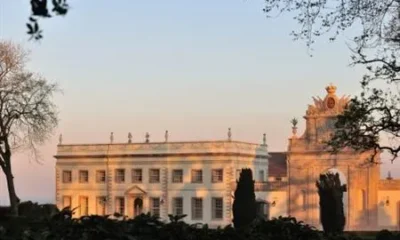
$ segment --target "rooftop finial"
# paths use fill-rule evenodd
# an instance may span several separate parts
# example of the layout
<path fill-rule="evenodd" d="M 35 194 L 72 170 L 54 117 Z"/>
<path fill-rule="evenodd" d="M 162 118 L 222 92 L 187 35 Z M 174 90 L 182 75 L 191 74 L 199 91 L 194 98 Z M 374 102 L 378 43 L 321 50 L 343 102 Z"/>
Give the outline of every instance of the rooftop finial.
<path fill-rule="evenodd" d="M 328 94 L 334 94 L 336 91 L 337 87 L 335 86 L 331 83 L 330 82 L 329 86 L 328 86 L 325 88 Z"/>
<path fill-rule="evenodd" d="M 113 143 L 114 139 L 113 131 L 112 133 L 111 131 L 110 138 L 110 143 Z"/>
<path fill-rule="evenodd" d="M 230 138 L 232 137 L 231 128 L 228 128 L 228 141 L 229 141 L 233 140 Z"/>
<path fill-rule="evenodd" d="M 132 143 L 132 135 L 129 131 L 128 136 L 128 143 Z"/>
<path fill-rule="evenodd" d="M 296 136 L 297 132 L 297 128 L 298 120 L 295 118 L 294 117 L 291 121 L 292 125 L 292 132 L 293 136 Z"/>
<path fill-rule="evenodd" d="M 148 132 L 146 132 L 145 138 L 146 138 L 145 142 L 148 143 L 149 143 L 149 140 L 150 136 Z"/>
<path fill-rule="evenodd" d="M 165 142 L 169 142 L 168 141 L 169 134 L 167 129 L 165 132 Z"/>
<path fill-rule="evenodd" d="M 266 133 L 264 133 L 263 136 L 263 145 L 267 145 L 266 142 Z"/>
<path fill-rule="evenodd" d="M 59 145 L 62 145 L 62 142 L 63 138 L 61 133 L 59 136 Z"/>
<path fill-rule="evenodd" d="M 388 173 L 387 180 L 392 180 L 393 179 L 391 175 L 391 172 L 389 170 Z"/>

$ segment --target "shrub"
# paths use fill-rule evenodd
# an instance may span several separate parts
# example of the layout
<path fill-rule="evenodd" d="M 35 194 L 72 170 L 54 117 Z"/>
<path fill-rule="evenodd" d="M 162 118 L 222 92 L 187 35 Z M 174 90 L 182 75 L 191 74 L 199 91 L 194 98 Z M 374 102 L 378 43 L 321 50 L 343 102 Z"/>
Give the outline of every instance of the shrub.
<path fill-rule="evenodd" d="M 385 229 L 380 231 L 377 234 L 375 239 L 378 240 L 393 240 L 394 238 L 393 234 L 389 231 Z"/>
<path fill-rule="evenodd" d="M 242 169 L 237 185 L 234 196 L 233 209 L 232 207 L 233 213 L 233 222 L 235 228 L 242 228 L 249 225 L 256 217 L 256 203 L 254 189 L 254 182 L 251 169 Z"/>
<path fill-rule="evenodd" d="M 344 229 L 345 223 L 345 218 L 343 206 L 343 194 L 346 190 L 346 185 L 342 185 L 340 181 L 339 174 L 328 173 L 326 174 L 321 174 L 319 181 L 316 182 L 320 199 L 320 210 L 321 222 L 325 233 L 330 234 L 335 234 L 342 233 Z"/>

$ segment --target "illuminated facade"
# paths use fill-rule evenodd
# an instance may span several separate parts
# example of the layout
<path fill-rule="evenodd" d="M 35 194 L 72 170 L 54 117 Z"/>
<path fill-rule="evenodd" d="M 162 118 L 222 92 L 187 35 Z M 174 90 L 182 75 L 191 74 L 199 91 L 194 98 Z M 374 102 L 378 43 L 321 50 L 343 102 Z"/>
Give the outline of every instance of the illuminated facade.
<path fill-rule="evenodd" d="M 265 135 L 261 144 L 246 143 L 232 140 L 230 130 L 227 139 L 222 141 L 186 142 L 169 142 L 167 132 L 164 142 L 150 142 L 148 133 L 143 143 L 132 143 L 132 135 L 128 135 L 127 143 L 114 143 L 112 134 L 108 144 L 62 144 L 61 139 L 56 153 L 56 203 L 59 208 L 70 206 L 76 209 L 75 216 L 94 214 L 101 215 L 119 213 L 129 217 L 148 212 L 158 215 L 163 219 L 167 219 L 169 214 L 187 214 L 185 221 L 189 223 L 207 223 L 211 226 L 229 225 L 232 220 L 232 204 L 236 181 L 242 168 L 252 168 L 255 181 L 256 200 L 260 203 L 258 213 L 268 218 L 289 215 L 293 216 L 317 227 L 321 227 L 319 221 L 319 200 L 315 184 L 320 174 L 329 171 L 339 172 L 343 183 L 347 184 L 348 190 L 344 197 L 344 203 L 346 218 L 346 230 L 399 229 L 400 221 L 400 181 L 389 178 L 384 180 L 380 178 L 379 166 L 367 163 L 368 153 L 358 154 L 346 148 L 335 156 L 325 151 L 323 142 L 330 136 L 335 116 L 342 112 L 348 102 L 348 97 L 337 98 L 336 87 L 331 85 L 326 88 L 327 94 L 324 99 L 314 98 L 314 104 L 308 106 L 305 117 L 306 127 L 304 134 L 297 137 L 297 127 L 293 126 L 293 134 L 289 139 L 287 152 L 268 152 Z"/>

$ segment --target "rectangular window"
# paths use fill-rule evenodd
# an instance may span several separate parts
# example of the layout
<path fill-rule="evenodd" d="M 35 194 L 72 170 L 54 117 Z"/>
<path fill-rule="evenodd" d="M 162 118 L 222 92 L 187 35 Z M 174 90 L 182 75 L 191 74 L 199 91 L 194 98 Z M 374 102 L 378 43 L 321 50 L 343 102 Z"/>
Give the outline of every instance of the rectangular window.
<path fill-rule="evenodd" d="M 142 182 L 142 169 L 132 169 L 132 183 L 138 183 Z"/>
<path fill-rule="evenodd" d="M 89 172 L 86 170 L 80 170 L 79 173 L 79 182 L 82 183 L 88 183 L 89 176 Z"/>
<path fill-rule="evenodd" d="M 150 198 L 150 209 L 151 215 L 160 217 L 160 198 Z"/>
<path fill-rule="evenodd" d="M 125 169 L 116 169 L 115 172 L 115 182 L 118 183 L 124 183 L 125 181 Z"/>
<path fill-rule="evenodd" d="M 115 208 L 115 212 L 123 216 L 125 215 L 125 201 L 124 197 L 116 197 Z"/>
<path fill-rule="evenodd" d="M 96 171 L 96 182 L 99 183 L 105 183 L 106 179 L 106 171 L 104 170 L 100 170 Z"/>
<path fill-rule="evenodd" d="M 101 197 L 97 197 L 97 207 L 96 205 L 97 210 L 96 211 L 97 215 L 106 215 L 106 197 L 104 196 L 99 196 Z"/>
<path fill-rule="evenodd" d="M 173 198 L 173 214 L 176 215 L 183 215 L 183 198 L 181 197 L 175 197 L 177 198 Z"/>
<path fill-rule="evenodd" d="M 172 172 L 172 182 L 175 183 L 182 183 L 183 181 L 183 170 L 181 169 L 174 169 Z"/>
<path fill-rule="evenodd" d="M 63 183 L 71 183 L 72 181 L 72 171 L 68 170 L 64 170 L 63 173 L 62 177 Z"/>
<path fill-rule="evenodd" d="M 89 201 L 87 200 L 89 200 L 87 196 L 80 196 L 80 216 L 86 216 L 88 215 L 89 205 Z"/>
<path fill-rule="evenodd" d="M 202 175 L 202 170 L 192 170 L 191 173 L 191 182 L 194 183 L 201 183 L 203 182 Z"/>
<path fill-rule="evenodd" d="M 212 172 L 212 183 L 216 183 L 223 182 L 223 169 L 213 169 Z"/>
<path fill-rule="evenodd" d="M 160 181 L 160 169 L 150 169 L 149 172 L 149 182 L 152 183 L 159 183 Z"/>
<path fill-rule="evenodd" d="M 212 219 L 223 219 L 223 198 L 212 198 Z"/>
<path fill-rule="evenodd" d="M 63 196 L 63 208 L 69 207 L 67 208 L 73 208 L 71 207 L 72 201 L 72 200 L 71 196 Z"/>
<path fill-rule="evenodd" d="M 259 172 L 259 180 L 260 182 L 264 182 L 265 181 L 264 178 L 264 172 L 265 171 L 261 170 Z"/>
<path fill-rule="evenodd" d="M 203 217 L 203 202 L 202 198 L 192 198 L 192 220 L 201 220 Z"/>

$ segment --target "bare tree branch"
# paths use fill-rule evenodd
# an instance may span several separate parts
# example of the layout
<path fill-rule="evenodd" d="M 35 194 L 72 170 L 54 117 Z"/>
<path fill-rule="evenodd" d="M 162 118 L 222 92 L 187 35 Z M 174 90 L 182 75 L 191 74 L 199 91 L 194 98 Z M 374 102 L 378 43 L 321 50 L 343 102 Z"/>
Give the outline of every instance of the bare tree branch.
<path fill-rule="evenodd" d="M 49 82 L 44 78 L 24 69 L 24 63 L 27 53 L 23 51 L 21 47 L 8 42 L 0 42 L 0 65 L 1 66 L 0 77 L 0 165 L 6 176 L 11 203 L 14 213 L 17 213 L 18 198 L 15 191 L 12 170 L 12 153 L 18 150 L 29 150 L 32 154 L 34 159 L 40 163 L 39 159 L 40 155 L 37 147 L 46 141 L 52 133 L 58 123 L 58 114 L 56 106 L 52 101 L 53 94 L 59 91 L 58 85 Z"/>

